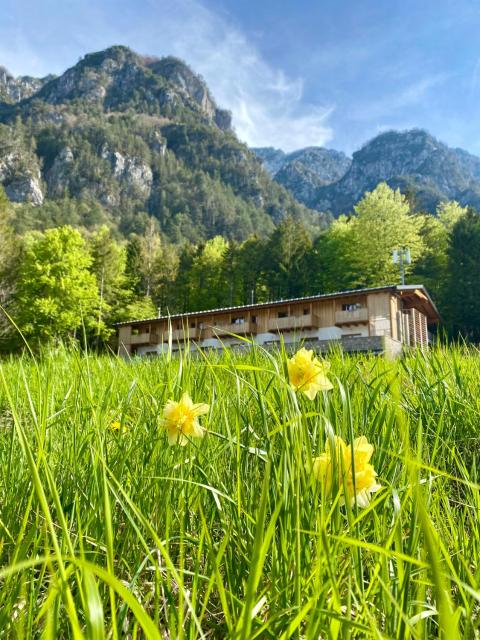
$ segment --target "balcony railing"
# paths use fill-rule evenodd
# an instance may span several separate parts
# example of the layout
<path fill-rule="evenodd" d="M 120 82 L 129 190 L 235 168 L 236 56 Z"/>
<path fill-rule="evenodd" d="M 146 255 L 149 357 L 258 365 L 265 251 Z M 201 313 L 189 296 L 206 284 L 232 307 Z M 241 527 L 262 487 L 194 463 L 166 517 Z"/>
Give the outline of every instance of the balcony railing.
<path fill-rule="evenodd" d="M 368 308 L 361 308 L 350 311 L 344 310 L 340 311 L 336 311 L 335 316 L 335 321 L 336 325 L 349 324 L 354 324 L 366 322 L 368 321 Z"/>
<path fill-rule="evenodd" d="M 215 326 L 212 332 L 218 335 L 232 334 L 239 335 L 250 335 L 256 333 L 256 324 L 249 322 L 245 322 L 241 323 L 234 323 L 222 325 Z"/>
<path fill-rule="evenodd" d="M 158 344 L 159 340 L 158 334 L 154 332 L 143 332 L 145 333 L 132 334 L 129 342 L 133 345 L 151 345 Z"/>
<path fill-rule="evenodd" d="M 199 335 L 199 331 L 197 328 L 193 328 L 185 327 L 186 328 L 176 330 L 172 330 L 172 341 L 187 340 L 193 340 L 198 339 Z M 169 338 L 169 333 L 166 331 L 163 336 L 164 341 L 167 341 Z"/>
<path fill-rule="evenodd" d="M 269 320 L 268 326 L 269 331 L 274 331 L 291 330 L 311 328 L 316 327 L 316 316 L 313 314 L 305 314 L 307 315 L 295 316 L 290 316 L 283 318 L 274 318 Z"/>

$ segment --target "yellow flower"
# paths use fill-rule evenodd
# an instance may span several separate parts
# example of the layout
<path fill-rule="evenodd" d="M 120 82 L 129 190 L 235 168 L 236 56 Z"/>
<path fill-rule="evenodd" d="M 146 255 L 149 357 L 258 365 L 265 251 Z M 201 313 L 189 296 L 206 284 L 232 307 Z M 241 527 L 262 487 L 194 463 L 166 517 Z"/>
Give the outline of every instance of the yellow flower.
<path fill-rule="evenodd" d="M 190 437 L 203 437 L 204 431 L 196 418 L 200 415 L 208 413 L 209 409 L 209 405 L 202 403 L 194 404 L 188 393 L 184 393 L 179 402 L 171 400 L 167 402 L 163 410 L 163 418 L 161 424 L 167 431 L 169 445 L 179 444 L 183 446 L 187 444 Z"/>
<path fill-rule="evenodd" d="M 289 380 L 294 390 L 303 392 L 309 399 L 314 400 L 318 392 L 324 390 L 324 391 L 334 388 L 327 376 L 330 365 L 328 362 L 322 362 L 313 356 L 313 351 L 302 348 L 287 362 Z"/>
<path fill-rule="evenodd" d="M 122 426 L 120 421 L 116 420 L 114 421 L 112 421 L 110 426 L 113 431 L 118 431 L 123 430 L 121 431 L 126 432 L 128 429 L 127 425 L 125 424 Z"/>
<path fill-rule="evenodd" d="M 376 473 L 373 466 L 369 462 L 374 451 L 374 447 L 367 440 L 364 436 L 355 439 L 353 443 L 353 466 L 352 462 L 352 447 L 348 446 L 342 438 L 335 436 L 333 450 L 329 440 L 325 452 L 313 460 L 313 473 L 324 485 L 325 494 L 329 495 L 335 487 L 341 495 L 346 493 L 346 497 L 352 505 L 356 501 L 359 506 L 363 508 L 369 506 L 371 494 L 379 490 L 382 486 L 376 483 Z M 342 503 L 346 500 L 344 495 Z"/>

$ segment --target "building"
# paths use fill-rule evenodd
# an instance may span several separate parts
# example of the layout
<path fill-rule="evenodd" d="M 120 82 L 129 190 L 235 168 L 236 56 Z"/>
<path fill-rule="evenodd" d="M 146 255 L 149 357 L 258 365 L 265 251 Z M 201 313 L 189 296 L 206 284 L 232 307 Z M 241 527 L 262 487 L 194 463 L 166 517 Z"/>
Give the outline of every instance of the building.
<path fill-rule="evenodd" d="M 118 323 L 119 353 L 124 356 L 159 354 L 169 349 L 178 350 L 188 341 L 191 349 L 204 348 L 243 347 L 249 344 L 240 338 L 247 337 L 257 344 L 267 346 L 278 344 L 282 337 L 285 345 L 303 343 L 319 351 L 326 351 L 334 343 L 341 344 L 345 351 L 368 351 L 398 355 L 404 346 L 426 348 L 429 342 L 428 325 L 439 322 L 439 313 L 423 285 L 393 286 L 388 286 L 326 294 L 233 307 L 164 316 L 143 320 Z"/>

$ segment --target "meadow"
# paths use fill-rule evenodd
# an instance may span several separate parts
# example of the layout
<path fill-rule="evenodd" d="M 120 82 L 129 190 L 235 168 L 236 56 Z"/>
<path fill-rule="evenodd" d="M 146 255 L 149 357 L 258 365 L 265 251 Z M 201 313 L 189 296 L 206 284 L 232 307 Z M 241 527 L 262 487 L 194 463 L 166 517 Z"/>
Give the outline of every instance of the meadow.
<path fill-rule="evenodd" d="M 225 352 L 125 361 L 112 356 L 89 355 L 66 349 L 2 361 L 0 371 L 0 638 L 27 638 L 278 639 L 480 639 L 480 352 L 470 347 L 438 348 L 424 354 L 417 352 L 395 361 L 373 356 L 347 356 L 338 351 L 329 354 L 331 390 L 319 392 L 313 400 L 289 385 L 286 353 L 253 349 L 245 353 Z M 338 485 L 327 492 L 313 471 L 315 460 L 337 436 L 349 443 L 364 435 L 374 448 L 371 460 L 380 486 L 366 506 L 343 498 Z M 195 402 L 210 405 L 198 419 L 205 437 L 191 438 L 185 446 L 170 446 L 162 419 L 165 404 L 187 392 Z"/>

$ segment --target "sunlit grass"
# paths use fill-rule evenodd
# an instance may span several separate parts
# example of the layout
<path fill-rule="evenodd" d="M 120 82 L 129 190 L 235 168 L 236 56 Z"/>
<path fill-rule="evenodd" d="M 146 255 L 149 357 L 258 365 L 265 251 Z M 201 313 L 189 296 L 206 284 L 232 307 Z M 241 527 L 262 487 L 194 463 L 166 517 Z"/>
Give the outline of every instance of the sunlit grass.
<path fill-rule="evenodd" d="M 374 357 L 347 357 L 336 351 L 330 358 L 333 390 L 320 392 L 313 401 L 289 387 L 286 376 L 286 355 L 255 349 L 242 354 L 230 352 L 130 361 L 59 351 L 33 360 L 29 357 L 3 362 L 0 379 L 0 637 L 91 638 L 305 638 L 480 638 L 480 357 L 476 350 L 433 350 L 425 356 L 418 352 L 396 362 Z M 366 510 L 325 495 L 309 469 L 334 434 L 350 442 L 363 434 L 376 448 L 372 459 L 381 487 Z M 184 446 L 169 446 L 161 421 L 164 404 L 185 392 L 211 409 L 199 419 L 208 433 Z"/>

